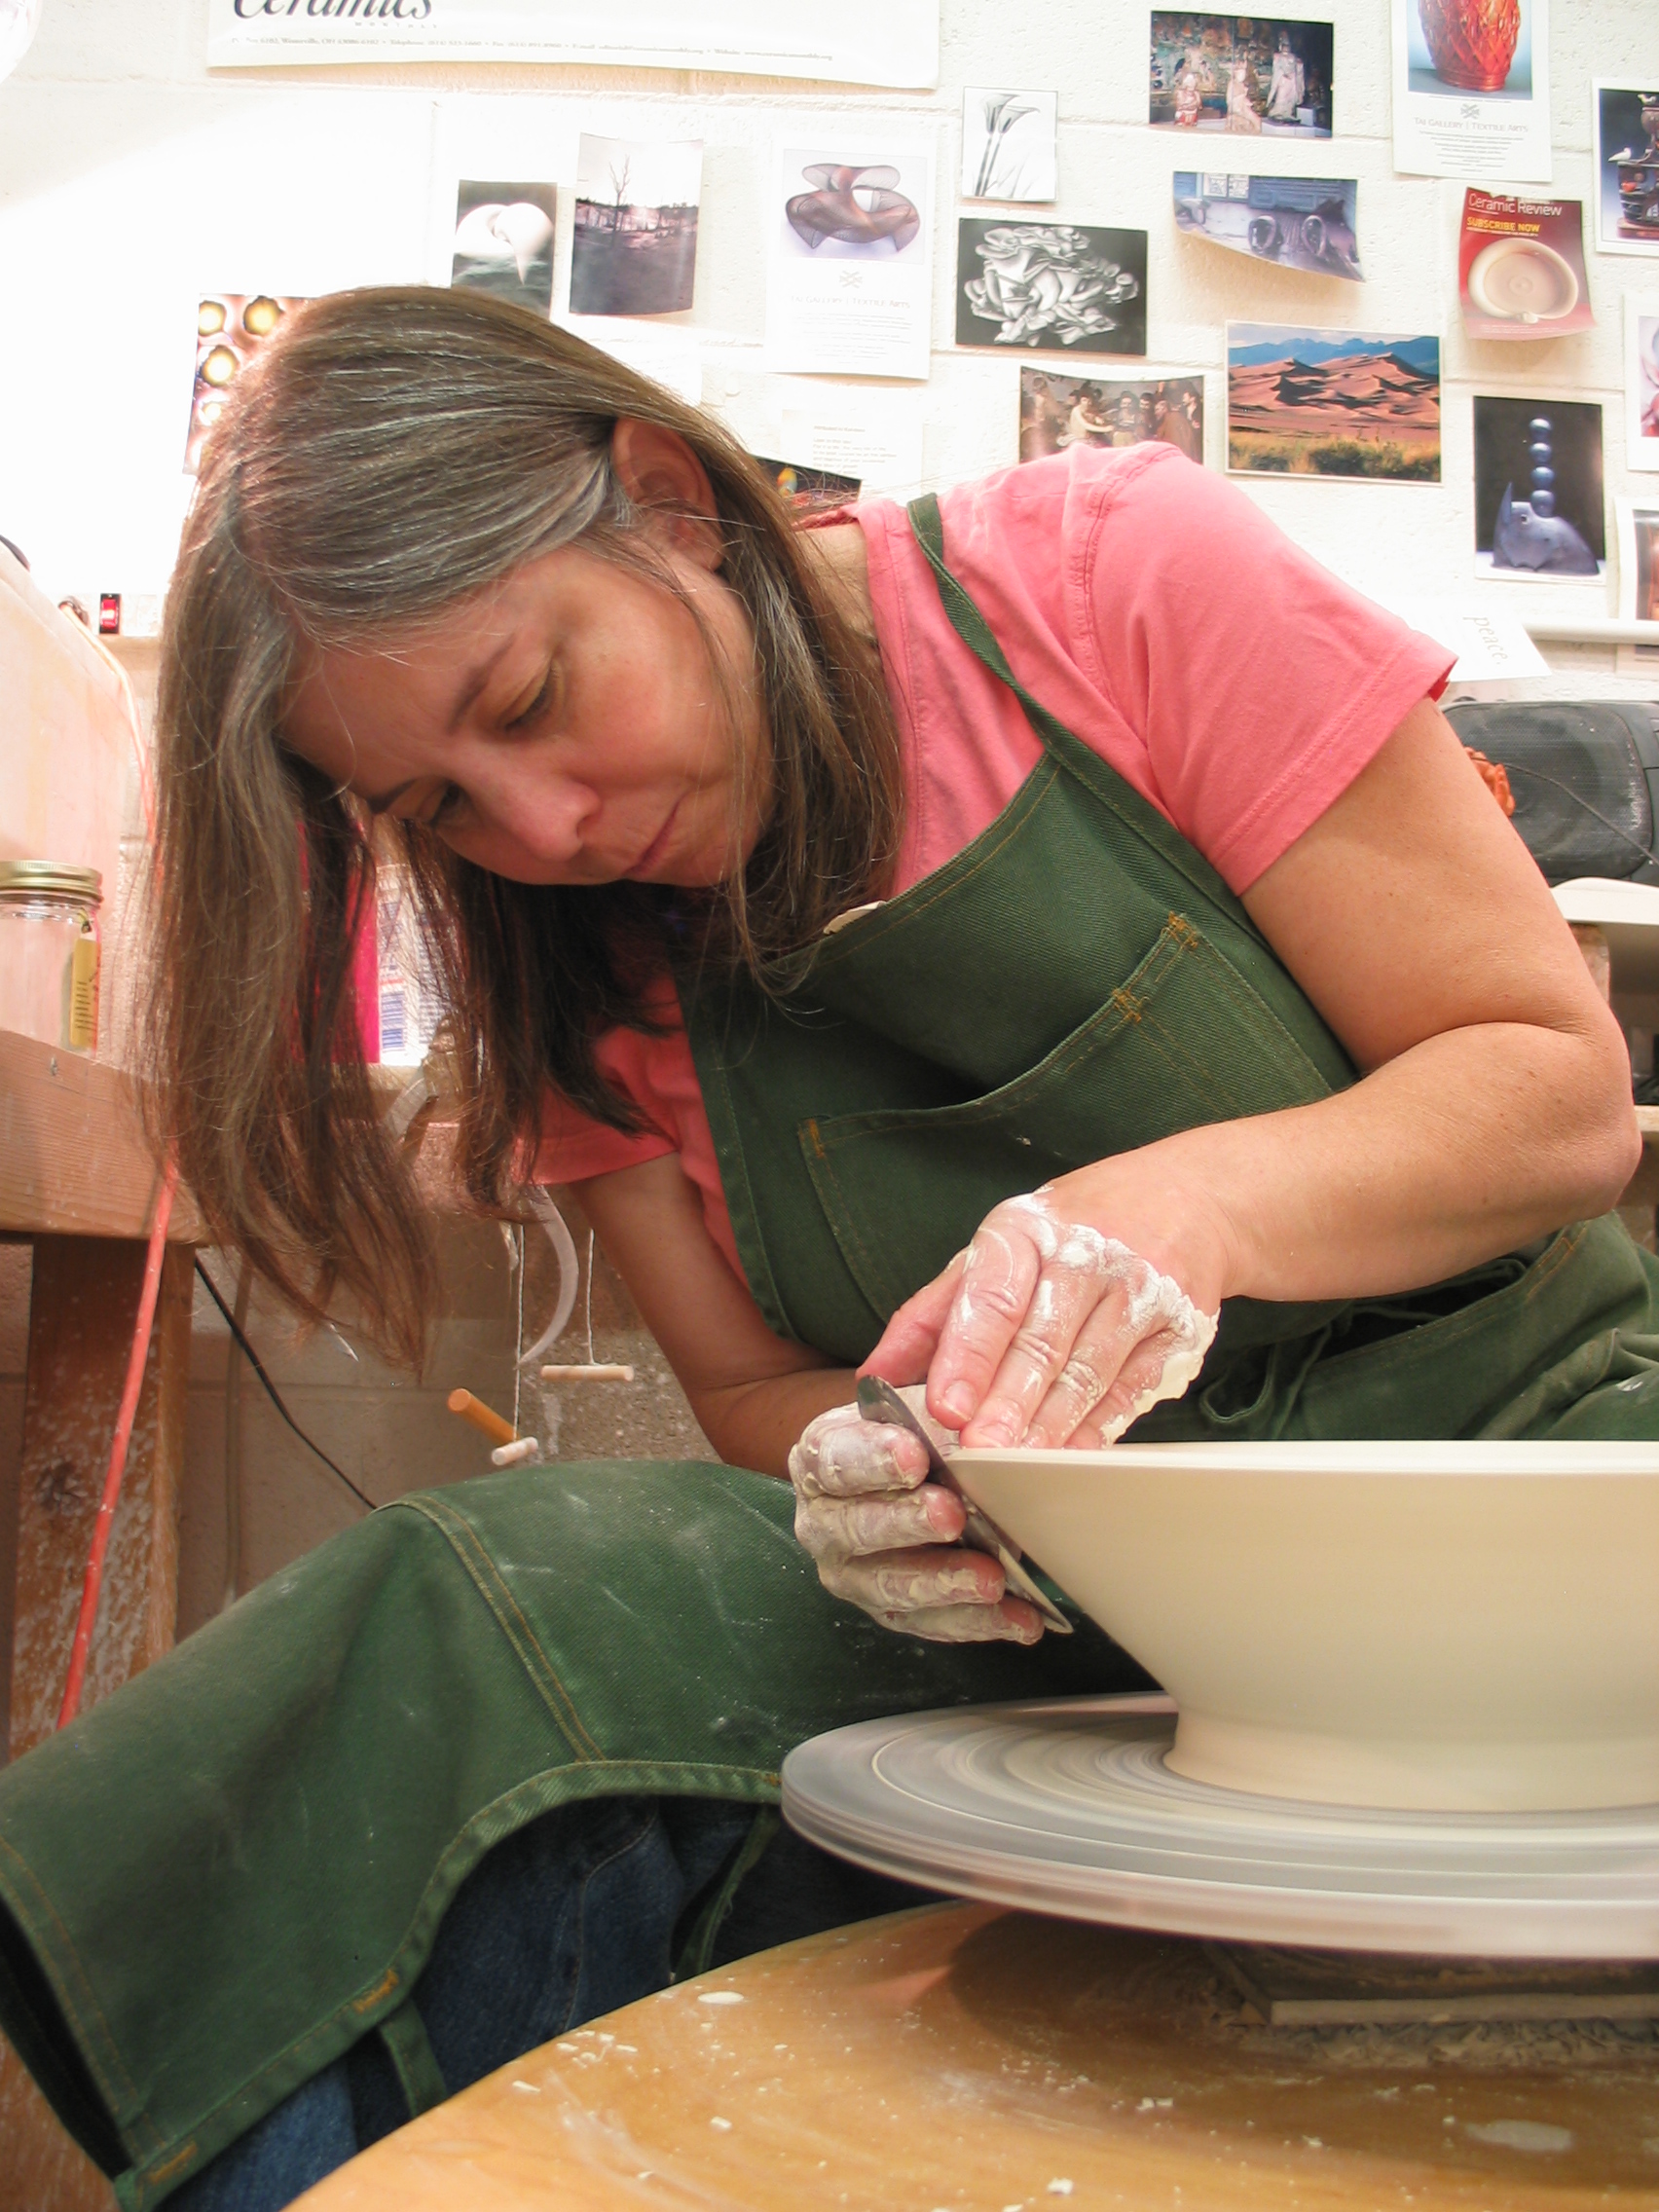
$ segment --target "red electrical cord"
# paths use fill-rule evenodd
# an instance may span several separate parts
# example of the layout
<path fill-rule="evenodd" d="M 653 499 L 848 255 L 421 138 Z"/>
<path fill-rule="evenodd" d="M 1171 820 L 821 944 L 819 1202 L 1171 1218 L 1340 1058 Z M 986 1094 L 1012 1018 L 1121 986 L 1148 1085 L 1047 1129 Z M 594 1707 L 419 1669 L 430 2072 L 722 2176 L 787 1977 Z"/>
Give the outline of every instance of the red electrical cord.
<path fill-rule="evenodd" d="M 66 1686 L 56 1725 L 59 1730 L 79 1715 L 92 1637 L 97 1613 L 105 1560 L 124 1476 L 152 1333 L 167 1230 L 177 1183 L 177 1167 L 169 1161 L 165 1170 L 149 1242 L 138 1311 L 125 1385 L 118 1413 L 106 1479 L 88 1559 Z"/>

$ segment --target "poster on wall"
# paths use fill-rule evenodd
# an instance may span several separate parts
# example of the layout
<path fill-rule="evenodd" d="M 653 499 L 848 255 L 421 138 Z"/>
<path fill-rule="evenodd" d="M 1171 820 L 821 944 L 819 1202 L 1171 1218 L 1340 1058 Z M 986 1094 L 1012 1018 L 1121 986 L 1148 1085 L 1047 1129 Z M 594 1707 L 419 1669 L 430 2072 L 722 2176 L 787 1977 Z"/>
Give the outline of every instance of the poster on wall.
<path fill-rule="evenodd" d="M 627 9 L 602 5 L 602 0 L 319 0 L 274 10 L 266 0 L 208 0 L 208 66 L 218 68 L 459 60 L 476 62 L 571 62 L 700 69 L 919 89 L 938 83 L 938 0 L 840 0 L 836 7 L 810 6 L 807 0 L 632 0 Z"/>
<path fill-rule="evenodd" d="M 607 315 L 660 314 L 690 310 L 693 300 L 702 171 L 702 141 L 638 142 L 585 134 L 579 140 L 570 292 L 571 313 Z"/>
<path fill-rule="evenodd" d="M 1520 340 L 1552 338 L 1590 327 L 1594 321 L 1584 262 L 1582 205 L 1578 201 L 1536 200 L 1489 193 L 1472 187 L 1465 191 L 1459 241 L 1459 296 L 1465 327 L 1472 337 Z"/>
<path fill-rule="evenodd" d="M 1552 176 L 1548 82 L 1548 0 L 1391 0 L 1394 166 L 1408 173 L 1547 183 Z"/>
<path fill-rule="evenodd" d="M 1174 211 L 1177 229 L 1227 249 L 1308 273 L 1363 281 L 1357 235 L 1357 182 L 1353 179 L 1266 176 L 1182 171 L 1173 176 Z"/>
<path fill-rule="evenodd" d="M 1331 22 L 1200 14 L 1182 10 L 1151 13 L 1148 121 L 1155 127 L 1253 136 L 1328 138 L 1332 135 L 1334 33 Z"/>
<path fill-rule="evenodd" d="M 1227 325 L 1229 470 L 1382 481 L 1439 483 L 1441 473 L 1440 341 L 1434 335 L 1399 335 L 1237 322 Z"/>
<path fill-rule="evenodd" d="M 1057 195 L 1057 92 L 1008 91 L 971 87 L 964 90 L 962 154 L 960 189 L 962 198 L 1018 203 L 1049 203 Z"/>
<path fill-rule="evenodd" d="M 229 387 L 292 311 L 305 304 L 302 297 L 283 294 L 216 292 L 200 295 L 194 382 L 183 466 L 186 475 L 198 474 L 203 445 L 222 412 Z"/>
<path fill-rule="evenodd" d="M 1598 248 L 1608 253 L 1659 255 L 1659 78 L 1657 74 L 1645 89 L 1598 81 L 1593 88 L 1593 105 Z"/>
<path fill-rule="evenodd" d="M 1625 394 L 1627 463 L 1633 470 L 1659 471 L 1659 293 L 1645 300 L 1631 294 L 1625 295 Z"/>
<path fill-rule="evenodd" d="M 1485 577 L 1526 581 L 1586 581 L 1602 575 L 1605 565 L 1602 407 L 1597 403 L 1476 395 L 1473 404 L 1477 571 Z"/>
<path fill-rule="evenodd" d="M 830 514 L 857 501 L 863 487 L 858 477 L 756 455 L 756 462 L 795 515 Z"/>
<path fill-rule="evenodd" d="M 1659 620 L 1659 502 L 1619 498 L 1615 501 L 1619 553 L 1618 618 L 1622 620 Z"/>
<path fill-rule="evenodd" d="M 1201 373 L 1144 381 L 1072 378 L 1026 366 L 1020 370 L 1018 457 L 1024 462 L 1059 453 L 1074 445 L 1117 448 L 1145 443 L 1167 443 L 1201 464 L 1203 458 L 1203 379 Z"/>
<path fill-rule="evenodd" d="M 550 315 L 552 303 L 556 194 L 551 182 L 461 180 L 458 183 L 449 279 L 452 286 L 485 291 L 545 316 Z"/>
<path fill-rule="evenodd" d="M 1145 354 L 1147 239 L 1146 232 L 1045 222 L 959 219 L 955 335 L 959 347 L 1014 347 L 1031 350 Z"/>
<path fill-rule="evenodd" d="M 772 188 L 763 214 L 768 253 L 767 313 L 763 365 L 773 372 L 927 379 L 929 371 L 932 267 L 932 147 L 917 142 L 818 143 L 793 137 L 775 149 Z"/>

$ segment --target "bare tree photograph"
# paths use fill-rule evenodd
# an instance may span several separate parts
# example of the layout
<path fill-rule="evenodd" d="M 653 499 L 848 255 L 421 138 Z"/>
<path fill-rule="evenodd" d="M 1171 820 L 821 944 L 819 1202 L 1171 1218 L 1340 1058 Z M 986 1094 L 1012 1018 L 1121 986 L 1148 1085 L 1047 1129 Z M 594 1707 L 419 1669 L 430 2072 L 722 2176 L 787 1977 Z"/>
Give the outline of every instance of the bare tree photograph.
<path fill-rule="evenodd" d="M 606 315 L 660 314 L 689 310 L 693 300 L 701 182 L 702 141 L 650 144 L 582 134 L 579 145 L 570 300 L 572 313 Z"/>

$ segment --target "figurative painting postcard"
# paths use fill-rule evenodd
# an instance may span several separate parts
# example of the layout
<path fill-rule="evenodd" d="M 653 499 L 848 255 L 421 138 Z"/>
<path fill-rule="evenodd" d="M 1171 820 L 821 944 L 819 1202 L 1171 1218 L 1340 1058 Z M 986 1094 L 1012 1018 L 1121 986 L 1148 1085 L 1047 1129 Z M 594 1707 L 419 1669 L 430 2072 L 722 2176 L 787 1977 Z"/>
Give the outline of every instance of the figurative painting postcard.
<path fill-rule="evenodd" d="M 228 388 L 292 311 L 306 304 L 302 297 L 278 294 L 244 294 L 222 292 L 200 296 L 194 382 L 183 471 L 196 476 L 205 439 L 222 413 Z"/>
<path fill-rule="evenodd" d="M 583 134 L 579 140 L 569 308 L 573 314 L 648 315 L 689 311 L 693 303 L 703 155 L 702 141 L 640 142 Z"/>
<path fill-rule="evenodd" d="M 1351 281 L 1363 281 L 1357 235 L 1357 184 L 1354 179 L 1263 176 L 1227 173 L 1176 172 L 1173 179 L 1174 212 L 1178 229 L 1227 249 L 1313 275 L 1333 276 Z"/>
<path fill-rule="evenodd" d="M 957 346 L 1139 355 L 1146 351 L 1146 232 L 1033 221 L 959 219 L 955 332 Z"/>
<path fill-rule="evenodd" d="M 1659 471 L 1659 293 L 1645 300 L 1629 293 L 1625 294 L 1625 391 L 1627 464 L 1634 470 Z"/>
<path fill-rule="evenodd" d="M 1010 91 L 969 87 L 963 93 L 963 146 L 960 188 L 962 198 L 1015 203 L 1049 203 L 1056 197 L 1057 92 Z"/>
<path fill-rule="evenodd" d="M 1228 324 L 1228 467 L 1235 471 L 1404 482 L 1441 481 L 1441 390 L 1439 339 L 1431 335 L 1396 335 L 1239 322 Z"/>
<path fill-rule="evenodd" d="M 546 316 L 552 312 L 556 197 L 554 185 L 544 182 L 495 182 L 462 180 L 458 185 L 455 225 L 450 263 L 451 286 L 483 290 Z"/>
<path fill-rule="evenodd" d="M 796 515 L 831 513 L 858 500 L 863 485 L 858 477 L 758 456 L 756 462 Z"/>
<path fill-rule="evenodd" d="M 1593 88 L 1597 229 L 1597 246 L 1605 253 L 1659 255 L 1659 75 L 1658 71 L 1643 89 L 1597 81 Z"/>
<path fill-rule="evenodd" d="M 1603 574 L 1605 563 L 1602 407 L 1598 403 L 1476 395 L 1473 406 L 1477 571 L 1485 576 L 1522 580 L 1583 581 Z"/>
<path fill-rule="evenodd" d="M 794 139 L 776 148 L 771 194 L 765 216 L 769 260 L 764 368 L 775 372 L 815 375 L 860 375 L 926 380 L 929 372 L 932 279 L 932 145 L 915 142 L 813 143 Z"/>
<path fill-rule="evenodd" d="M 1615 501 L 1619 547 L 1618 618 L 1626 621 L 1642 620 L 1659 621 L 1659 504 L 1621 498 Z"/>
<path fill-rule="evenodd" d="M 1203 459 L 1204 393 L 1202 374 L 1144 381 L 1073 378 L 1027 366 L 1020 371 L 1019 421 L 1019 460 L 1023 462 L 1060 453 L 1075 445 L 1114 448 L 1155 442 L 1167 443 L 1200 464 Z"/>
<path fill-rule="evenodd" d="M 1548 0 L 1391 0 L 1391 47 L 1395 168 L 1409 173 L 1549 183 L 1552 173 L 1548 74 L 1549 45 Z"/>
<path fill-rule="evenodd" d="M 1247 135 L 1326 138 L 1332 135 L 1334 31 L 1330 22 L 1158 11 L 1151 14 L 1149 121 L 1155 127 Z"/>
<path fill-rule="evenodd" d="M 1465 191 L 1459 241 L 1459 295 L 1465 327 L 1473 337 L 1521 340 L 1552 338 L 1589 327 L 1594 323 L 1584 260 L 1582 207 L 1578 201 L 1539 200 L 1493 194 L 1472 187 Z"/>

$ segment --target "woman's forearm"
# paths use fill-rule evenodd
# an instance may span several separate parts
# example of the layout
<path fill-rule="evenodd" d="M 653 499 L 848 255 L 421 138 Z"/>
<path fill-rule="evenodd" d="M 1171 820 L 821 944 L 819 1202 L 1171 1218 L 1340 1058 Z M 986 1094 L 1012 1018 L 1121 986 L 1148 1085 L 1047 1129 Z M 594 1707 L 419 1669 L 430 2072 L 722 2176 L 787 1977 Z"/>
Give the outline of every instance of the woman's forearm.
<path fill-rule="evenodd" d="M 789 1453 L 810 1421 L 821 1413 L 853 1400 L 856 1383 L 854 1370 L 818 1367 L 693 1392 L 691 1402 L 699 1422 L 724 1463 L 779 1477 L 787 1477 Z"/>

